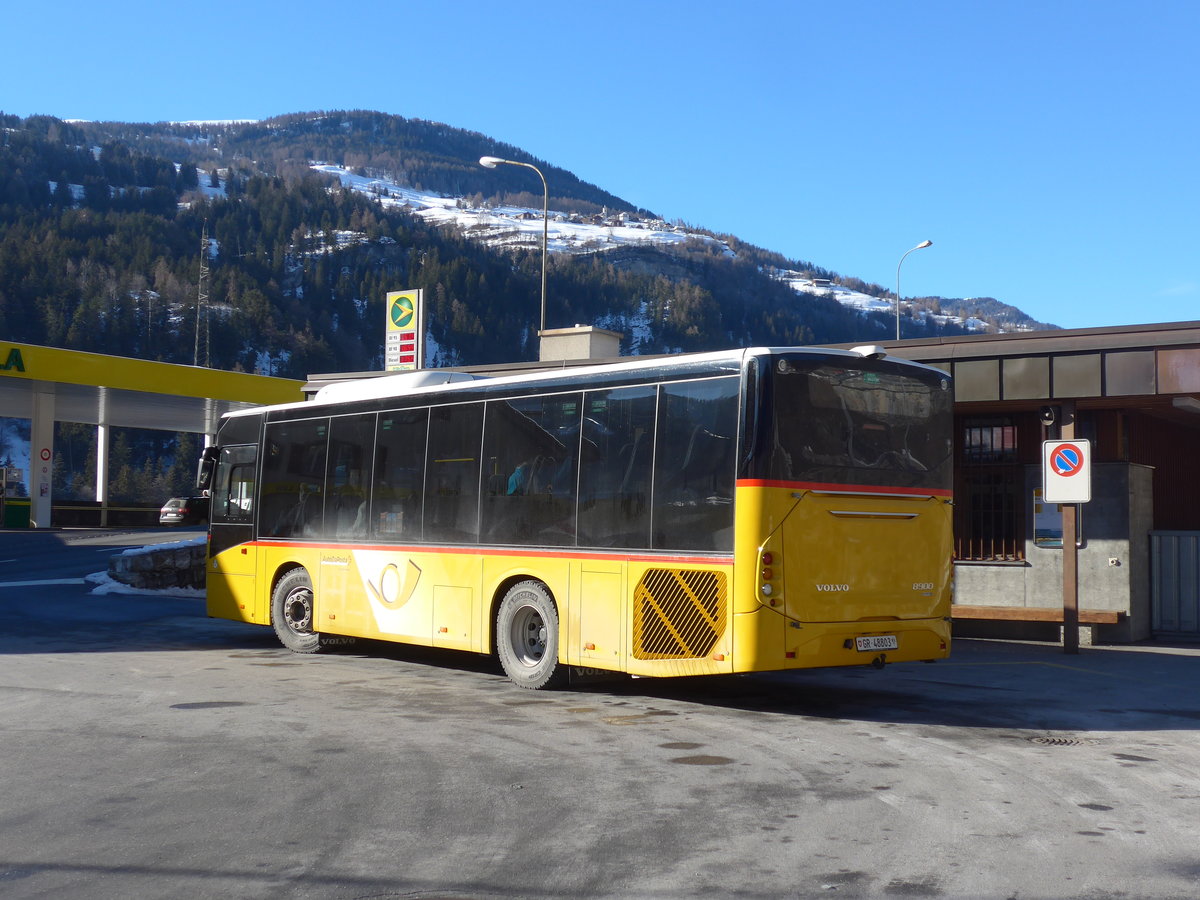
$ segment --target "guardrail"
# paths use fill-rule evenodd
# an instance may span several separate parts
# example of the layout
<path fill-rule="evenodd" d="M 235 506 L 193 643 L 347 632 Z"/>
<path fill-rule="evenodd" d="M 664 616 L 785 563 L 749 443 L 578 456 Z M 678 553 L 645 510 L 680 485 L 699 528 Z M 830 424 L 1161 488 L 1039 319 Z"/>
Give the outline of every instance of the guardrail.
<path fill-rule="evenodd" d="M 98 502 L 74 501 L 66 504 L 53 504 L 51 508 L 51 524 L 58 527 L 144 526 L 159 525 L 158 520 L 161 504 L 152 506 L 122 505 L 103 505 Z"/>

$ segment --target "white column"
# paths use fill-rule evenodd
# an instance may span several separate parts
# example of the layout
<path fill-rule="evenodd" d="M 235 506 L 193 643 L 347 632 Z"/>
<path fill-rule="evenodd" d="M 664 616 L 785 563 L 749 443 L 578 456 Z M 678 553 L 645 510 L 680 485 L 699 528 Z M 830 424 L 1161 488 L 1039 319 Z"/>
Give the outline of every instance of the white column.
<path fill-rule="evenodd" d="M 95 499 L 100 505 L 100 526 L 107 526 L 108 499 L 107 492 L 107 487 L 109 467 L 109 437 L 110 425 L 101 422 L 97 425 L 96 438 L 96 466 Z"/>
<path fill-rule="evenodd" d="M 53 442 L 55 418 L 55 395 L 53 385 L 39 383 L 34 387 L 31 423 L 31 445 L 29 483 L 31 499 L 30 518 L 30 528 L 46 528 L 51 526 L 52 506 L 52 488 Z"/>
<path fill-rule="evenodd" d="M 98 397 L 96 447 L 96 470 L 95 499 L 100 505 L 100 516 L 99 523 L 101 527 L 107 526 L 108 500 L 107 488 L 109 465 L 109 449 L 108 398 L 108 389 L 103 386 L 98 386 Z"/>

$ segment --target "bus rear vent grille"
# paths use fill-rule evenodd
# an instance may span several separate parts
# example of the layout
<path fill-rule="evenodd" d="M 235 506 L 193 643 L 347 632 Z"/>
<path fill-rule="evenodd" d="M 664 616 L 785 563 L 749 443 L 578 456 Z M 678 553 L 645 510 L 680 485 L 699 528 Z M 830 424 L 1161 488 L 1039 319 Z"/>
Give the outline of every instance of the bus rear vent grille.
<path fill-rule="evenodd" d="M 706 658 L 724 633 L 728 598 L 726 576 L 721 572 L 699 570 L 651 569 L 646 571 L 634 591 L 634 656 L 637 660 Z"/>

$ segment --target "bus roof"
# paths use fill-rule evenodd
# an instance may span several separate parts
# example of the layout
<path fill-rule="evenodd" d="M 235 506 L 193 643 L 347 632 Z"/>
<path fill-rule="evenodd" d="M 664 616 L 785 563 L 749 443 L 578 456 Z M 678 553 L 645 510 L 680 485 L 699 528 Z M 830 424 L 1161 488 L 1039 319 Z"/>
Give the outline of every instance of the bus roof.
<path fill-rule="evenodd" d="M 534 384 L 579 376 L 590 377 L 649 369 L 694 369 L 698 366 L 741 363 L 746 357 L 796 353 L 859 359 L 885 357 L 890 361 L 924 369 L 931 367 L 898 357 L 888 356 L 880 346 L 862 346 L 847 350 L 808 346 L 793 347 L 756 347 L 669 356 L 631 357 L 615 361 L 494 376 L 451 370 L 428 369 L 334 383 L 321 388 L 312 400 L 258 407 L 229 412 L 226 418 L 259 413 L 357 401 L 416 396 L 429 393 L 452 393 L 483 381 L 495 386 Z"/>

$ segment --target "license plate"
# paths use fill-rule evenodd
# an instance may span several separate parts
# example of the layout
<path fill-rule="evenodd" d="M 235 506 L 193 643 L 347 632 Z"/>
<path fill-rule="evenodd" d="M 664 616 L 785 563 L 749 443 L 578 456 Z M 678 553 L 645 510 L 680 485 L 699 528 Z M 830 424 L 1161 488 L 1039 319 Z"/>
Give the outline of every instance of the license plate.
<path fill-rule="evenodd" d="M 894 650 L 898 649 L 898 638 L 894 635 L 873 635 L 875 636 L 856 637 L 856 649 L 861 652 L 885 650 Z"/>

